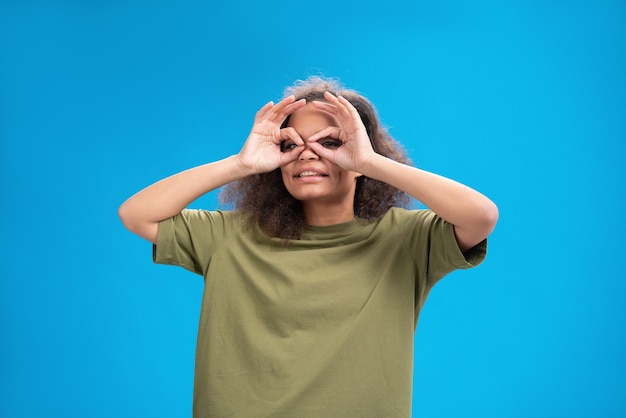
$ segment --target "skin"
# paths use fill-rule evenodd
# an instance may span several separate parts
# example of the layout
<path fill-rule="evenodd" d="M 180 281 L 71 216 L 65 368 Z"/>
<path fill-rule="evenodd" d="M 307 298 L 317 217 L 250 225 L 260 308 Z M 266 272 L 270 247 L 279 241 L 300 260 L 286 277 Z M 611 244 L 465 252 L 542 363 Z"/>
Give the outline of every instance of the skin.
<path fill-rule="evenodd" d="M 304 147 L 302 140 L 293 128 L 281 129 L 281 125 L 289 115 L 307 104 L 304 100 L 297 101 L 291 95 L 277 104 L 269 102 L 257 112 L 251 132 L 239 153 L 224 159 L 192 168 L 166 178 L 145 188 L 132 196 L 119 207 L 118 214 L 124 226 L 132 232 L 151 242 L 156 244 L 159 222 L 174 216 L 179 213 L 197 198 L 224 185 L 250 175 L 272 171 L 296 159 Z M 298 146 L 289 152 L 281 152 L 280 147 L 283 140 L 293 140 Z"/>
<path fill-rule="evenodd" d="M 498 210 L 493 202 L 475 190 L 447 178 L 396 162 L 374 152 L 357 110 L 344 98 L 325 93 L 325 102 L 312 102 L 308 104 L 291 96 L 276 104 L 269 102 L 257 112 L 251 132 L 239 153 L 225 159 L 193 168 L 164 179 L 142 190 L 123 203 L 118 212 L 123 223 L 128 229 L 151 242 L 156 243 L 159 222 L 177 214 L 200 196 L 233 181 L 253 174 L 268 172 L 280 167 L 285 185 L 293 196 L 303 201 L 306 220 L 311 225 L 331 225 L 346 222 L 354 217 L 352 205 L 357 176 L 363 175 L 385 182 L 413 196 L 455 227 L 456 240 L 463 253 L 478 244 L 490 234 L 498 220 Z M 295 177 L 303 171 L 313 171 L 322 175 L 302 178 Z M 280 129 L 288 115 L 292 115 L 288 128 Z"/>
<path fill-rule="evenodd" d="M 332 137 L 319 137 L 318 133 L 329 127 L 339 127 L 339 122 L 331 115 L 314 107 L 311 103 L 292 114 L 289 123 L 289 127 L 293 128 L 303 140 L 304 146 L 297 159 L 285 165 L 281 169 L 283 181 L 290 194 L 303 202 L 303 207 L 307 223 L 311 225 L 327 225 L 346 222 L 354 218 L 353 204 L 356 186 L 356 179 L 361 175 L 353 171 L 346 170 L 324 158 L 320 157 L 312 148 L 312 143 L 329 150 L 336 150 L 342 145 L 340 140 Z M 292 140 L 287 140 L 282 145 L 283 151 L 296 148 L 297 144 Z"/>
<path fill-rule="evenodd" d="M 494 228 L 498 218 L 498 210 L 495 204 L 482 194 L 460 183 L 435 174 L 399 163 L 375 153 L 356 109 L 344 97 L 336 97 L 326 92 L 324 96 L 328 103 L 312 102 L 315 107 L 334 116 L 339 123 L 338 127 L 330 126 L 310 138 L 312 149 L 322 157 L 348 170 L 356 171 L 364 175 L 387 183 L 409 194 L 423 203 L 441 217 L 455 226 L 456 239 L 460 249 L 465 252 L 484 240 Z M 324 148 L 314 141 L 323 137 L 339 138 L 344 145 L 334 150 Z"/>

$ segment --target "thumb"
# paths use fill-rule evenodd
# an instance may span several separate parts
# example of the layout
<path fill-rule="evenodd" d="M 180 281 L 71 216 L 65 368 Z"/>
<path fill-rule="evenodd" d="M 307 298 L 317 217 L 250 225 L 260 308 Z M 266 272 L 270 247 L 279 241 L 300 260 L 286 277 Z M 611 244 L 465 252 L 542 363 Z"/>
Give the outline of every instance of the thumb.
<path fill-rule="evenodd" d="M 312 142 L 308 144 L 308 145 L 311 150 L 320 157 L 328 160 L 336 164 L 337 154 L 337 149 L 330 149 L 325 147 L 318 142 Z"/>

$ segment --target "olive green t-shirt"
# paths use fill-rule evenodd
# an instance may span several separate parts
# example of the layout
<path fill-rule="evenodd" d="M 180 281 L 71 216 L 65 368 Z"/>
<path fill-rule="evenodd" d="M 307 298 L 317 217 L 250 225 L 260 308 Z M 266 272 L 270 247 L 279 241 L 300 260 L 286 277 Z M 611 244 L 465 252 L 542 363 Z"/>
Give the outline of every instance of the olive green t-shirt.
<path fill-rule="evenodd" d="M 463 256 L 456 244 L 453 226 L 427 210 L 409 211 L 395 208 L 373 223 L 356 218 L 348 223 L 325 227 L 309 226 L 302 239 L 285 244 L 281 239 L 271 238 L 256 229 L 245 228 L 242 213 L 234 211 L 211 211 L 188 210 L 159 224 L 157 245 L 154 250 L 154 262 L 181 266 L 204 277 L 205 283 L 197 342 L 193 407 L 194 417 L 298 417 L 409 417 L 411 413 L 413 356 L 413 337 L 419 313 L 432 286 L 448 272 L 478 265 L 486 255 L 486 240 Z"/>

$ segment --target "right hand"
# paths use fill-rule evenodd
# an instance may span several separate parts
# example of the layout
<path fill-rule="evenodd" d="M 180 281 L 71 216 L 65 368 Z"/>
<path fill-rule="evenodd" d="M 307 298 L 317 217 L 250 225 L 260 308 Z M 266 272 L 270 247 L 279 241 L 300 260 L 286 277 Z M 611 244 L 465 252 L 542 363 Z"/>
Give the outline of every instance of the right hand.
<path fill-rule="evenodd" d="M 275 105 L 271 101 L 262 107 L 257 113 L 254 120 L 254 124 L 248 137 L 242 148 L 237 156 L 242 166 L 249 174 L 253 174 L 269 172 L 297 159 L 304 148 L 304 142 L 296 131 L 290 127 L 281 129 L 281 125 L 289 115 L 306 105 L 306 99 L 295 101 L 295 96 L 289 96 Z M 281 143 L 286 140 L 290 140 L 297 144 L 295 148 L 285 152 L 281 151 Z"/>

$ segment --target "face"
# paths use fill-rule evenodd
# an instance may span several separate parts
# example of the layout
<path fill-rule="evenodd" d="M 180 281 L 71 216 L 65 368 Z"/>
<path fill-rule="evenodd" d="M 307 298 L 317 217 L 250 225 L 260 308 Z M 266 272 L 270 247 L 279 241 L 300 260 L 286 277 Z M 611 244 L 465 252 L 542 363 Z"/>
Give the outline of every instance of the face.
<path fill-rule="evenodd" d="M 357 173 L 345 170 L 333 163 L 320 157 L 307 146 L 312 135 L 330 126 L 339 126 L 337 121 L 334 117 L 307 104 L 307 105 L 293 113 L 290 117 L 288 125 L 296 130 L 305 143 L 305 149 L 296 160 L 281 168 L 283 182 L 291 195 L 305 204 L 313 202 L 334 205 L 342 205 L 352 210 L 356 185 Z M 338 140 L 331 138 L 325 138 L 317 141 L 324 146 L 331 148 L 336 148 L 342 144 Z M 286 141 L 282 147 L 289 147 L 293 145 Z"/>

